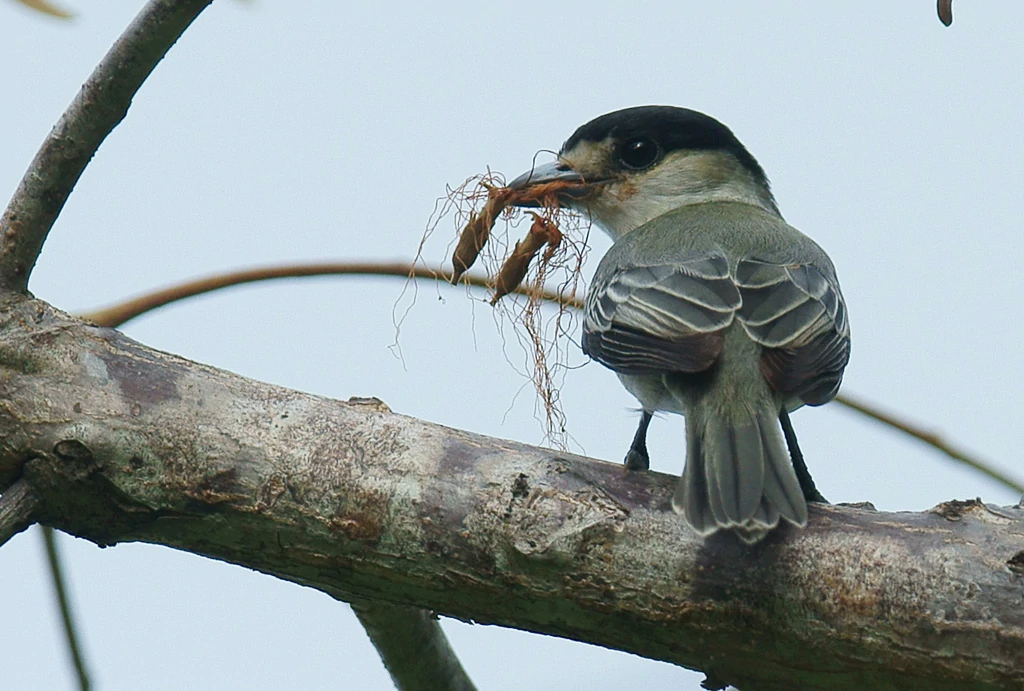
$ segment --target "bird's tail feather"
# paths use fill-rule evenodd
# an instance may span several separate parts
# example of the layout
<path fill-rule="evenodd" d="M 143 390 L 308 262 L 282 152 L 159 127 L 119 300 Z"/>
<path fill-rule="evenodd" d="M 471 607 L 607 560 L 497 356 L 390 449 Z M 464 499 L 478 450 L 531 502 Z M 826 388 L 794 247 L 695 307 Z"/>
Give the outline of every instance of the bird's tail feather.
<path fill-rule="evenodd" d="M 783 518 L 798 526 L 805 526 L 807 519 L 806 502 L 774 414 L 766 405 L 765 410 L 754 411 L 744 417 L 731 419 L 713 418 L 700 422 L 687 417 L 687 456 L 685 470 L 672 500 L 673 506 L 700 535 L 706 536 L 720 529 L 732 529 L 744 542 L 756 543 Z"/>

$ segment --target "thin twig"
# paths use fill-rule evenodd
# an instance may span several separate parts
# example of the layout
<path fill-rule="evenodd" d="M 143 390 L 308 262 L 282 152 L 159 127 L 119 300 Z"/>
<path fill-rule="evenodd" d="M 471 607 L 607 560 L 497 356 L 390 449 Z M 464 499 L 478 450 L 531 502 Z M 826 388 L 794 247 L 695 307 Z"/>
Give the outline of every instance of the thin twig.
<path fill-rule="evenodd" d="M 0 546 L 2 546 L 15 535 L 23 531 L 32 524 L 32 515 L 38 504 L 39 500 L 35 491 L 22 479 L 17 481 L 0 495 Z"/>
<path fill-rule="evenodd" d="M 101 326 L 115 328 L 147 312 L 183 299 L 241 284 L 275 279 L 335 275 L 367 275 L 390 276 L 403 278 L 434 279 L 448 283 L 453 275 L 450 271 L 395 262 L 340 262 L 264 267 L 238 271 L 192 280 L 142 295 L 108 307 L 79 315 Z M 486 288 L 491 286 L 490 279 L 472 274 L 463 274 L 459 283 Z M 543 299 L 554 302 L 562 301 L 567 305 L 578 309 L 582 307 L 582 301 L 562 298 L 555 292 L 544 292 Z M 514 292 L 527 295 L 527 289 L 520 289 Z"/>
<path fill-rule="evenodd" d="M 1024 485 L 975 457 L 943 440 L 940 435 L 925 430 L 903 419 L 883 411 L 872 405 L 846 395 L 835 399 L 846 407 L 915 438 L 942 452 L 951 458 L 984 474 L 1018 493 L 1024 494 Z"/>
<path fill-rule="evenodd" d="M 60 7 L 45 0 L 16 0 L 24 5 L 42 13 L 61 19 L 70 19 L 74 17 L 72 13 Z"/>
<path fill-rule="evenodd" d="M 182 33 L 212 0 L 151 0 L 131 23 L 95 69 L 41 146 L 0 219 L 0 288 L 21 292 L 26 290 L 30 274 L 49 232 L 85 168 L 105 138 L 125 116 L 134 96 L 151 72 Z"/>
<path fill-rule="evenodd" d="M 90 680 L 78 641 L 74 619 L 67 594 L 63 572 L 55 536 L 55 532 L 51 527 L 41 526 L 43 539 L 55 594 L 58 602 L 64 629 L 65 637 L 75 670 L 80 691 L 90 691 Z"/>
<path fill-rule="evenodd" d="M 399 263 L 354 262 L 294 265 L 258 268 L 213 276 L 191 281 L 143 295 L 113 306 L 81 315 L 102 326 L 117 327 L 146 312 L 182 299 L 234 285 L 271 279 L 332 275 L 381 275 L 450 281 L 451 273 L 440 269 Z M 1024 485 L 995 469 L 988 464 L 946 443 L 938 436 L 882 411 L 870 404 L 842 394 L 836 397 L 835 402 L 925 443 L 956 461 L 973 468 L 1017 492 L 1024 493 Z M 542 294 L 543 299 L 578 309 L 583 308 L 582 300 L 566 298 L 550 290 Z M 459 282 L 481 287 L 491 287 L 490 279 L 472 274 L 464 274 Z"/>

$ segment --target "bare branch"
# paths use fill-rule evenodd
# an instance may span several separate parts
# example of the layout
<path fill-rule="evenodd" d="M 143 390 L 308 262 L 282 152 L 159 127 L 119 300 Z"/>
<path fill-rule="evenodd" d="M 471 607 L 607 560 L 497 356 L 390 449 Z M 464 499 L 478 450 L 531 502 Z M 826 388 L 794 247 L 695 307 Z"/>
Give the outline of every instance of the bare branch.
<path fill-rule="evenodd" d="M 941 435 L 924 429 L 890 413 L 883 412 L 876 406 L 845 394 L 840 402 L 848 408 L 910 436 L 940 451 L 954 460 L 976 470 L 1016 492 L 1024 494 L 1024 485 L 1018 481 L 944 440 Z"/>
<path fill-rule="evenodd" d="M 152 310 L 189 297 L 240 284 L 273 279 L 333 275 L 383 275 L 450 282 L 452 274 L 441 269 L 399 263 L 361 262 L 288 265 L 242 270 L 189 281 L 137 297 L 109 307 L 84 314 L 83 318 L 102 326 L 117 327 L 132 319 Z M 1024 485 L 987 463 L 947 442 L 939 435 L 925 430 L 903 419 L 883 411 L 876 405 L 842 393 L 835 399 L 835 403 L 853 410 L 897 431 L 915 438 L 955 460 L 984 474 L 1016 492 L 1024 494 Z M 582 301 L 549 291 L 540 296 L 545 300 L 578 309 L 582 309 Z M 489 278 L 470 274 L 462 274 L 459 282 L 479 287 L 491 288 L 492 284 Z M 516 293 L 527 294 L 526 289 L 516 289 Z"/>
<path fill-rule="evenodd" d="M 2 546 L 15 535 L 23 531 L 33 523 L 33 515 L 38 503 L 38 497 L 24 480 L 18 480 L 0 495 L 0 546 Z"/>
<path fill-rule="evenodd" d="M 26 6 L 45 14 L 61 19 L 69 19 L 74 16 L 72 13 L 46 0 L 16 0 Z"/>
<path fill-rule="evenodd" d="M 622 473 L 620 466 L 465 433 L 393 414 L 377 401 L 342 403 L 256 382 L 148 349 L 111 330 L 80 325 L 39 301 L 6 297 L 0 307 L 0 485 L 19 471 L 41 498 L 38 521 L 103 544 L 134 540 L 163 544 L 240 564 L 319 589 L 343 600 L 372 599 L 425 608 L 451 616 L 573 638 L 699 669 L 741 688 L 919 689 L 1014 688 L 1024 686 L 1024 614 L 1018 605 L 1024 569 L 1024 509 L 987 507 L 979 502 L 949 502 L 929 512 L 892 514 L 814 505 L 807 529 L 780 531 L 753 549 L 727 536 L 699 541 L 667 506 L 676 478 L 656 473 Z"/>
<path fill-rule="evenodd" d="M 379 601 L 366 601 L 353 599 L 351 605 L 390 673 L 398 691 L 475 691 L 476 687 L 465 672 L 433 614 L 426 610 Z"/>
<path fill-rule="evenodd" d="M 41 531 L 48 562 L 55 595 L 60 612 L 65 634 L 65 638 L 72 661 L 80 691 L 89 691 L 91 685 L 88 673 L 76 631 L 75 621 L 65 585 L 65 581 L 54 530 L 46 526 L 41 526 Z"/>
<path fill-rule="evenodd" d="M 135 93 L 177 39 L 211 0 L 151 0 L 133 21 L 99 64 L 41 146 L 0 219 L 0 288 L 22 292 L 26 290 L 30 275 L 47 236 L 84 169 L 105 138 L 125 116 Z"/>
<path fill-rule="evenodd" d="M 400 262 L 335 262 L 259 267 L 220 274 L 188 281 L 161 289 L 103 308 L 80 315 L 85 319 L 102 326 L 118 327 L 145 313 L 183 299 L 246 283 L 288 278 L 336 275 L 372 275 L 442 281 L 450 284 L 452 272 L 436 268 L 412 265 Z M 459 279 L 460 283 L 485 288 L 492 287 L 490 278 L 471 274 L 464 274 Z M 562 297 L 553 292 L 543 294 L 543 299 L 554 302 L 561 302 L 575 308 L 582 308 L 582 302 Z M 526 288 L 513 291 L 522 294 L 528 294 Z"/>

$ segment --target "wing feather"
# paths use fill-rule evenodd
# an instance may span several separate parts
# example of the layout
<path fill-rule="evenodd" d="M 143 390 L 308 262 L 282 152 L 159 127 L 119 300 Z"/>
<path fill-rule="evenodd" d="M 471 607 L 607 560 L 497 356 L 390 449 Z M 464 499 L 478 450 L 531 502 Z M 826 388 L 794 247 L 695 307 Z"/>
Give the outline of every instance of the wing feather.
<path fill-rule="evenodd" d="M 761 371 L 772 387 L 789 397 L 795 397 L 810 405 L 820 405 L 832 399 L 838 391 L 844 369 L 849 359 L 850 337 L 845 305 L 837 283 L 811 264 L 779 265 L 745 258 L 736 267 L 736 281 L 743 299 L 738 318 L 750 337 L 765 347 L 762 355 Z"/>
<path fill-rule="evenodd" d="M 836 280 L 811 264 L 780 264 L 751 259 L 740 259 L 733 272 L 724 253 L 712 252 L 673 263 L 623 268 L 594 283 L 586 299 L 583 341 L 583 352 L 621 374 L 636 374 L 703 371 L 711 367 L 722 351 L 725 331 L 736 317 L 749 336 L 763 347 L 760 369 L 771 386 L 785 395 L 815 406 L 831 400 L 838 390 L 849 357 L 850 339 L 845 305 Z"/>
<path fill-rule="evenodd" d="M 607 281 L 593 285 L 586 299 L 583 342 L 584 352 L 617 372 L 628 374 L 701 371 L 711 366 L 721 351 L 724 329 L 730 325 L 741 302 L 739 291 L 731 278 L 727 258 L 721 253 L 698 255 L 678 263 L 626 268 L 610 275 Z"/>

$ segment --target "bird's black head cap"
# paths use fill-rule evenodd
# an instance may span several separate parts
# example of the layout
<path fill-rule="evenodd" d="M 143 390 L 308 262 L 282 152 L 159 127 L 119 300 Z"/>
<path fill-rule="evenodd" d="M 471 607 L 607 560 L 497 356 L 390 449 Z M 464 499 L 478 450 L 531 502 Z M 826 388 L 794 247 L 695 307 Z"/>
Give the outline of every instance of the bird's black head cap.
<path fill-rule="evenodd" d="M 664 155 L 675 150 L 723 150 L 729 152 L 758 180 L 767 184 L 767 175 L 756 160 L 725 125 L 713 118 L 697 111 L 673 106 L 639 106 L 620 110 L 600 116 L 578 128 L 562 147 L 563 152 L 569 151 L 582 141 L 600 142 L 610 137 L 620 141 L 643 137 L 647 137 L 656 141 Z"/>

